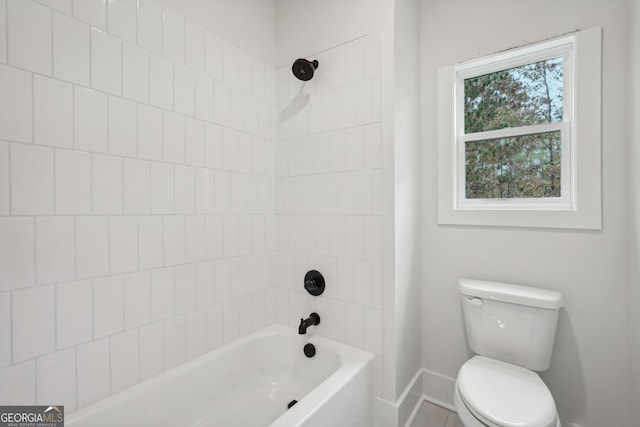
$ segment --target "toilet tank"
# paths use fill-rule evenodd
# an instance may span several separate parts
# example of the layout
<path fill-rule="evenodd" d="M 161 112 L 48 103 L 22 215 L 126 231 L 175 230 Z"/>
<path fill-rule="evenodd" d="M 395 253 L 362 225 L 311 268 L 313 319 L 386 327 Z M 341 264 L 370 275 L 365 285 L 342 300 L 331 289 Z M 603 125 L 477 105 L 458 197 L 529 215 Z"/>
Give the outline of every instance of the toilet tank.
<path fill-rule="evenodd" d="M 558 314 L 563 302 L 562 294 L 556 291 L 525 286 L 479 280 L 461 279 L 459 289 L 461 294 L 463 313 L 468 342 L 471 349 L 477 354 L 520 366 L 536 371 L 544 371 L 549 368 L 556 334 Z"/>

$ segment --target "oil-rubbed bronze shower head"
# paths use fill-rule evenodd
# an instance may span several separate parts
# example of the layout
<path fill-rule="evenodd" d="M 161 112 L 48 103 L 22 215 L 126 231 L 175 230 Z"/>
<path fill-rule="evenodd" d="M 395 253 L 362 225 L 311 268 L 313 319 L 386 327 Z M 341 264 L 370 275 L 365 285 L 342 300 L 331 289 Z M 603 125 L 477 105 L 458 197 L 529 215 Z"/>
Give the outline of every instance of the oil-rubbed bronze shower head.
<path fill-rule="evenodd" d="M 303 58 L 299 58 L 294 62 L 292 67 L 292 71 L 296 78 L 303 81 L 307 81 L 312 79 L 313 75 L 319 64 L 317 60 L 309 61 Z"/>

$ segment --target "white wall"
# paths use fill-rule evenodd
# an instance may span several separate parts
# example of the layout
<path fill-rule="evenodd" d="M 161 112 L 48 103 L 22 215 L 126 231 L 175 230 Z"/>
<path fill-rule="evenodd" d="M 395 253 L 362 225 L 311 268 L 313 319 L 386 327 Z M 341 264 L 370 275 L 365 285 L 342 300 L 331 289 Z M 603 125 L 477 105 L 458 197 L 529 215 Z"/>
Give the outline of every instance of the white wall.
<path fill-rule="evenodd" d="M 628 138 L 628 39 L 627 2 L 598 0 L 560 2 L 548 0 L 537 2 L 483 1 L 462 0 L 454 2 L 422 1 L 421 28 L 422 94 L 423 274 L 426 280 L 422 301 L 423 319 L 422 364 L 427 369 L 454 379 L 459 368 L 471 355 L 466 345 L 457 290 L 458 279 L 465 277 L 490 279 L 556 289 L 564 294 L 566 304 L 561 313 L 556 346 L 551 369 L 542 375 L 554 395 L 562 418 L 586 427 L 611 425 L 629 426 L 638 424 L 631 417 L 631 404 L 630 315 L 629 310 L 627 240 L 629 236 L 627 166 Z M 436 74 L 439 67 L 596 25 L 603 26 L 603 230 L 599 232 L 477 227 L 437 226 L 436 147 Z"/>
<path fill-rule="evenodd" d="M 60 403 L 71 412 L 276 321 L 277 292 L 270 287 L 275 256 L 275 70 L 268 64 L 184 16 L 152 1 L 134 0 L 104 2 L 0 0 L 0 297 L 0 400 L 3 404 Z"/>
<path fill-rule="evenodd" d="M 162 4 L 175 10 L 190 19 L 203 25 L 208 29 L 222 35 L 229 41 L 270 66 L 276 66 L 276 0 L 159 0 Z"/>

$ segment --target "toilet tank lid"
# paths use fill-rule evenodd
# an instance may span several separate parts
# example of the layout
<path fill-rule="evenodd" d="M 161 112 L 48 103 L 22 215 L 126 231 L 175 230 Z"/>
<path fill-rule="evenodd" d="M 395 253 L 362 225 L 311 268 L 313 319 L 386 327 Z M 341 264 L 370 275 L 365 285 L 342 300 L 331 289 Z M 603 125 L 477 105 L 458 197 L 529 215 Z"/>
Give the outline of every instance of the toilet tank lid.
<path fill-rule="evenodd" d="M 459 291 L 463 294 L 469 296 L 506 302 L 511 303 L 540 308 L 555 309 L 562 307 L 563 303 L 563 298 L 561 293 L 556 291 L 531 287 L 483 280 L 461 279 L 459 283 Z"/>

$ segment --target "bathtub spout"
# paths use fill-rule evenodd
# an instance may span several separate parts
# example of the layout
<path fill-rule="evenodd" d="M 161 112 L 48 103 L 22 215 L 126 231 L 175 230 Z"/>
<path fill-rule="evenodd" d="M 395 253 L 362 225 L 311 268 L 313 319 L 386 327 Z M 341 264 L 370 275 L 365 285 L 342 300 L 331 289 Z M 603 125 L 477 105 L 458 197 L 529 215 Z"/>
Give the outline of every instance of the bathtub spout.
<path fill-rule="evenodd" d="M 302 319 L 301 320 L 299 327 L 299 334 L 306 334 L 307 330 L 307 328 L 314 325 L 318 325 L 320 322 L 320 317 L 317 313 L 313 312 L 315 313 L 311 313 L 309 318 L 305 319 L 300 318 Z"/>

